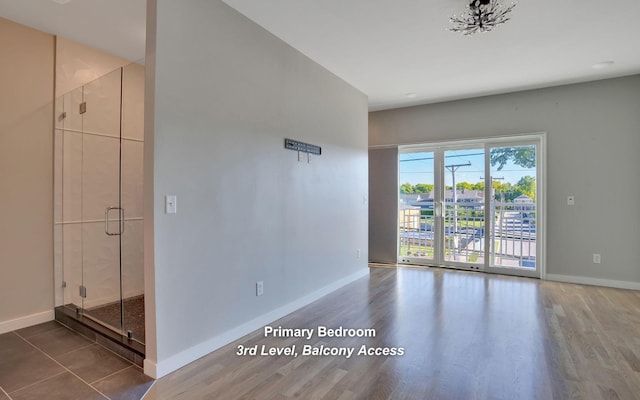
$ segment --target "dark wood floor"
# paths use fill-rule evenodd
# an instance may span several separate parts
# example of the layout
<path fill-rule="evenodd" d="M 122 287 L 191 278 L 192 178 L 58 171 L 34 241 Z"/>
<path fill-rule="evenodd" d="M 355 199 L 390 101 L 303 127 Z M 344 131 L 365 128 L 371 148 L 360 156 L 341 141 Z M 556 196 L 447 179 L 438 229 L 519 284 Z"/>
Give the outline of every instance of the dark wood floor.
<path fill-rule="evenodd" d="M 376 329 L 376 338 L 324 338 L 300 339 L 266 338 L 260 330 L 157 381 L 145 399 L 434 399 L 640 399 L 640 292 L 577 285 L 478 273 L 437 269 L 402 269 L 372 268 L 370 275 L 274 323 L 287 328 L 315 328 L 319 326 Z M 353 356 L 349 359 L 339 356 L 236 356 L 238 345 L 286 347 L 294 344 L 299 353 L 303 345 L 343 347 L 403 347 L 403 356 Z"/>

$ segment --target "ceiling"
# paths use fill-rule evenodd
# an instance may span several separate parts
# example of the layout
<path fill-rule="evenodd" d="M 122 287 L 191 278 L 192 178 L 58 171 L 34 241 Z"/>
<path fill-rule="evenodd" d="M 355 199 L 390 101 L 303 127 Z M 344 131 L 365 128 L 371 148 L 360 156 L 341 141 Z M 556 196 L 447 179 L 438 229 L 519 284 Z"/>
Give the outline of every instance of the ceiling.
<path fill-rule="evenodd" d="M 640 13 L 640 0 L 519 0 L 512 14 L 512 20 L 490 32 L 469 37 L 447 31 L 450 16 L 463 10 L 468 0 L 223 0 L 223 1 L 369 96 L 370 109 L 375 110 L 430 103 L 594 80 L 640 73 L 640 44 L 636 20 Z M 133 60 L 144 57 L 145 0 L 72 0 L 62 6 L 51 0 L 0 0 L 0 16 Z M 615 61 L 609 68 L 595 69 L 591 66 L 602 61 Z M 407 97 L 407 93 L 416 93 L 414 98 Z"/>
<path fill-rule="evenodd" d="M 145 56 L 146 16 L 146 0 L 0 0 L 0 16 L 45 32 L 62 36 L 112 54 L 117 55 L 131 61 L 141 60 Z"/>

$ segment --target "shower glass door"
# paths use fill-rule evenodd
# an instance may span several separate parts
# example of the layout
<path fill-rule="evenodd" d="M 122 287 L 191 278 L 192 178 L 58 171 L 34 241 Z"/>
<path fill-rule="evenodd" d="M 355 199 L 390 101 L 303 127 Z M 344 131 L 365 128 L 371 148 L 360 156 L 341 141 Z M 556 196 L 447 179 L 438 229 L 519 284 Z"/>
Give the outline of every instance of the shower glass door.
<path fill-rule="evenodd" d="M 122 330 L 121 267 L 122 258 L 121 245 L 124 211 L 121 205 L 120 179 L 121 173 L 121 97 L 122 75 L 121 70 L 117 70 L 84 86 L 83 91 L 83 101 L 86 111 L 81 114 L 83 130 L 82 206 L 83 212 L 82 251 L 83 255 L 83 284 L 86 290 L 83 300 L 83 309 L 85 314 L 118 330 Z"/>
<path fill-rule="evenodd" d="M 72 308 L 78 313 L 138 342 L 144 343 L 144 300 L 142 192 L 144 67 L 139 64 L 132 64 L 106 75 L 62 96 L 57 102 L 56 123 L 56 249 L 60 254 L 57 270 L 61 270 L 64 305 Z"/>

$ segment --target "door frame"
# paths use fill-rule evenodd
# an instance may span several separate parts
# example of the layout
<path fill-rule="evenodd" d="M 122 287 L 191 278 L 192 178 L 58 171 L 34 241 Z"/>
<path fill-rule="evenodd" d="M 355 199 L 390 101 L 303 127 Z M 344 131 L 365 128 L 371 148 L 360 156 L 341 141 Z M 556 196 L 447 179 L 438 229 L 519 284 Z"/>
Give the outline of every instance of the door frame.
<path fill-rule="evenodd" d="M 421 152 L 434 152 L 434 197 L 441 200 L 439 207 L 434 200 L 434 216 L 438 214 L 435 220 L 435 230 L 440 234 L 434 235 L 434 256 L 433 260 L 398 255 L 398 264 L 421 265 L 430 265 L 441 267 L 538 278 L 545 279 L 546 271 L 546 201 L 546 132 L 528 134 L 490 137 L 449 141 L 440 141 L 422 144 L 402 145 L 398 147 L 398 154 Z M 485 150 L 485 188 L 490 187 L 492 182 L 490 161 L 487 155 L 489 150 L 494 147 L 507 146 L 523 146 L 526 145 L 536 145 L 536 241 L 536 267 L 534 271 L 521 268 L 499 267 L 490 265 L 490 254 L 491 246 L 485 246 L 484 264 L 477 264 L 444 262 L 443 252 L 444 229 L 443 231 L 444 219 L 442 213 L 444 209 L 444 152 L 448 150 L 481 147 Z M 491 190 L 485 190 L 485 212 L 490 213 Z M 491 220 L 485 215 L 485 244 L 490 231 Z M 398 228 L 397 232 L 398 252 L 400 248 L 400 233 Z M 398 189 L 398 199 L 397 210 L 400 203 L 400 193 Z M 398 169 L 398 183 L 400 173 Z"/>

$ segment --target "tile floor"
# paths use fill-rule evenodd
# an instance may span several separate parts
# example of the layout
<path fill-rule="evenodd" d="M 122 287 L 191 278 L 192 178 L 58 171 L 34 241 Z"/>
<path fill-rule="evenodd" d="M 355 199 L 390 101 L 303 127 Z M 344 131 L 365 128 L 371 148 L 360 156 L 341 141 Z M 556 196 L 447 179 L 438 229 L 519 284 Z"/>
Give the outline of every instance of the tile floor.
<path fill-rule="evenodd" d="M 153 380 L 143 374 L 140 368 L 83 336 L 54 321 L 45 323 L 0 335 L 0 400 L 26 400 L 30 399 L 67 400 L 140 400 L 152 385 Z"/>

